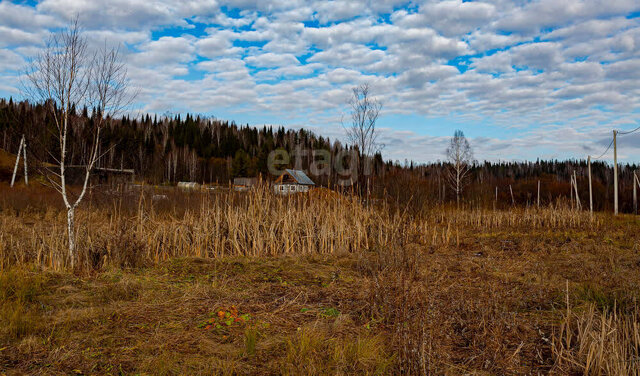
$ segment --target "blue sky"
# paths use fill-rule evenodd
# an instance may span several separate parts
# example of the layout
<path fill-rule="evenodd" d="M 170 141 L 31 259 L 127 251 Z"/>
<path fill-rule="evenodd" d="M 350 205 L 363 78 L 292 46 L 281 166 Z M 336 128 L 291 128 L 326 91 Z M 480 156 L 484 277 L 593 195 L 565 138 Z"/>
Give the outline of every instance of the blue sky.
<path fill-rule="evenodd" d="M 585 158 L 589 154 L 600 154 L 607 146 L 612 129 L 629 130 L 638 126 L 640 93 L 640 3 L 636 0 L 445 1 L 359 0 L 190 0 L 186 1 L 164 0 L 70 0 L 14 1 L 0 0 L 0 96 L 20 98 L 20 75 L 29 57 L 39 52 L 49 32 L 64 25 L 77 13 L 91 44 L 121 44 L 133 86 L 141 89 L 133 113 L 191 112 L 258 126 L 269 124 L 308 128 L 322 135 L 344 140 L 341 118 L 348 119 L 346 103 L 352 86 L 369 82 L 374 95 L 384 104 L 379 123 L 384 158 L 396 160 L 434 161 L 443 158 L 447 139 L 459 128 L 469 137 L 478 160 L 534 160 L 538 158 Z M 621 139 L 620 160 L 639 161 L 640 138 Z"/>

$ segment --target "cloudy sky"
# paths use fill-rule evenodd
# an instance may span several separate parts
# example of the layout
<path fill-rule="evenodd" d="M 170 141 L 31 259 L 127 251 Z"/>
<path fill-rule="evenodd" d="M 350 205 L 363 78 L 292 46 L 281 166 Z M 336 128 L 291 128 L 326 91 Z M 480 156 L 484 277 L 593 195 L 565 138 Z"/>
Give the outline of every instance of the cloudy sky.
<path fill-rule="evenodd" d="M 15 1 L 0 0 L 0 96 L 21 98 L 18 82 L 27 59 L 41 48 L 49 32 L 64 25 L 77 13 L 91 43 L 122 44 L 132 83 L 141 90 L 134 112 L 205 114 L 250 125 L 269 124 L 309 128 L 322 135 L 343 139 L 342 119 L 347 110 L 345 104 L 352 86 L 367 82 L 384 105 L 380 123 L 384 159 L 427 161 L 443 159 L 447 140 L 457 128 L 470 138 L 477 160 L 534 160 L 538 158 L 585 158 L 589 154 L 600 154 L 610 142 L 612 129 L 629 130 L 640 125 L 640 2 L 636 0 L 446 1 L 359 0 L 161 0 L 71 0 Z M 621 160 L 640 161 L 640 133 L 619 137 Z"/>

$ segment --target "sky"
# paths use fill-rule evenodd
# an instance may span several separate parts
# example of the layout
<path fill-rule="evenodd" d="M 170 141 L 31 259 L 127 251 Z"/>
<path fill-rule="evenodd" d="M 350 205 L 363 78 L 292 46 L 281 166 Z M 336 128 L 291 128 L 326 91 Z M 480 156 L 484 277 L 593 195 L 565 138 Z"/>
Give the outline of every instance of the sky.
<path fill-rule="evenodd" d="M 383 105 L 378 125 L 385 160 L 443 161 L 447 142 L 457 128 L 467 134 L 477 160 L 580 159 L 603 153 L 610 142 L 613 129 L 632 130 L 640 125 L 640 0 L 564 0 L 514 1 L 290 0 L 66 0 L 16 1 L 0 0 L 0 97 L 23 98 L 20 81 L 29 58 L 37 54 L 51 32 L 66 25 L 76 14 L 91 45 L 121 45 L 132 86 L 140 90 L 131 113 L 195 113 L 255 126 L 270 125 L 309 129 L 321 135 L 344 141 L 344 126 L 349 124 L 347 103 L 353 86 L 368 82 L 374 95 Z M 640 131 L 619 137 L 618 159 L 628 162 L 640 161 Z"/>

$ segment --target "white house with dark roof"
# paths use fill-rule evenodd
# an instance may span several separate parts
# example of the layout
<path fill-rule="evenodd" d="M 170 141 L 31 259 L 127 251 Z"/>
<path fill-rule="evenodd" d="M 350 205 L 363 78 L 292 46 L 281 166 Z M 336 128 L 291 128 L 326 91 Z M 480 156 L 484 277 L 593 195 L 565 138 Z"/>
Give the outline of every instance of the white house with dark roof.
<path fill-rule="evenodd" d="M 283 194 L 283 195 L 302 192 L 307 192 L 316 185 L 302 170 L 286 169 L 276 180 L 274 184 L 274 190 L 276 194 Z"/>

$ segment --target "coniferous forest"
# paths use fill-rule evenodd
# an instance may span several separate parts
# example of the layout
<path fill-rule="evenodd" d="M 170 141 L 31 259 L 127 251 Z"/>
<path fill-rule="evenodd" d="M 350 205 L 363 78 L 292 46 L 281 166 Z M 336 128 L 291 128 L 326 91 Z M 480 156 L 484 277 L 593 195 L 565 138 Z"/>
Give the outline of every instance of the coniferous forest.
<path fill-rule="evenodd" d="M 126 116 L 111 120 L 101 133 L 101 156 L 98 167 L 134 169 L 137 180 L 152 184 L 173 184 L 180 181 L 227 185 L 235 177 L 261 177 L 265 180 L 274 179 L 267 166 L 268 154 L 275 150 L 286 150 L 291 157 L 286 167 L 305 169 L 318 185 L 329 186 L 339 178 L 334 171 L 315 176 L 308 168 L 315 159 L 311 153 L 296 153 L 301 150 L 327 150 L 332 158 L 353 148 L 349 145 L 317 135 L 304 129 L 297 130 L 271 126 L 255 127 L 239 125 L 233 122 L 195 115 L 160 116 L 147 114 L 138 118 Z M 560 198 L 572 198 L 570 179 L 575 170 L 578 184 L 578 192 L 583 208 L 589 205 L 587 164 L 585 160 L 547 161 L 540 160 L 535 162 L 475 162 L 463 191 L 463 202 L 488 206 L 537 205 L 537 184 L 541 182 L 541 204 L 553 203 Z M 373 156 L 370 191 L 377 195 L 392 197 L 398 202 L 429 203 L 447 202 L 455 199 L 447 179 L 448 163 L 440 161 L 420 165 L 410 161 L 384 161 L 382 153 Z M 41 163 L 54 163 L 53 155 L 58 155 L 55 124 L 41 104 L 0 99 L 0 140 L 2 149 L 14 154 L 17 150 L 21 135 L 25 135 L 29 145 L 29 158 Z M 82 166 L 93 122 L 90 108 L 75 109 L 72 117 L 74 134 L 69 137 L 69 164 Z M 600 161 L 592 163 L 594 210 L 611 210 L 613 197 L 613 170 L 611 165 Z M 620 211 L 633 212 L 633 171 L 637 171 L 637 165 L 619 165 Z M 2 180 L 9 180 L 10 171 L 0 171 Z"/>

